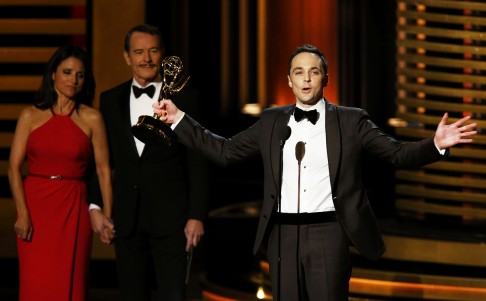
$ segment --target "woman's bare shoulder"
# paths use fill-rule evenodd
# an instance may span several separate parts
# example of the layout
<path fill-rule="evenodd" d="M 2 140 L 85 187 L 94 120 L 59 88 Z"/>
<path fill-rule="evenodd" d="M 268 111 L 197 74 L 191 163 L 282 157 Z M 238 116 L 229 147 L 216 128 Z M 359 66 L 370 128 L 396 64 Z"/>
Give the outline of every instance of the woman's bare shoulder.
<path fill-rule="evenodd" d="M 99 122 L 103 120 L 101 114 L 99 110 L 90 106 L 84 105 L 80 105 L 79 110 L 79 114 L 81 118 L 87 122 L 91 123 L 94 122 Z"/>
<path fill-rule="evenodd" d="M 39 118 L 41 118 L 46 115 L 46 110 L 42 110 L 32 105 L 31 105 L 22 109 L 19 116 L 19 120 L 35 120 Z"/>

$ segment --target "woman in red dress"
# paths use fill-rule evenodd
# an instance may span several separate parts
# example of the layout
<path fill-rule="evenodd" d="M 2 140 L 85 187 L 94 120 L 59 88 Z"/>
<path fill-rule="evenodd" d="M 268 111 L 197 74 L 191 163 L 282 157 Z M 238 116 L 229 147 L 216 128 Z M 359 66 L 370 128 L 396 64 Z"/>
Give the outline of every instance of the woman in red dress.
<path fill-rule="evenodd" d="M 17 211 L 17 219 L 14 227 L 16 232 L 20 274 L 19 300 L 56 301 L 82 301 L 86 299 L 88 269 L 91 250 L 92 235 L 87 200 L 87 187 L 86 180 L 94 161 L 104 202 L 104 221 L 110 221 L 112 195 L 108 148 L 104 125 L 101 114 L 89 105 L 94 97 L 95 83 L 88 57 L 85 51 L 75 46 L 66 46 L 57 50 L 49 61 L 34 105 L 23 110 L 20 114 L 12 144 L 9 165 L 9 180 Z M 21 167 L 26 159 L 28 164 L 28 174 L 22 182 Z M 109 243 L 110 239 L 108 234 L 99 235 L 104 243 Z M 96 233 L 100 231 L 93 223 Z"/>

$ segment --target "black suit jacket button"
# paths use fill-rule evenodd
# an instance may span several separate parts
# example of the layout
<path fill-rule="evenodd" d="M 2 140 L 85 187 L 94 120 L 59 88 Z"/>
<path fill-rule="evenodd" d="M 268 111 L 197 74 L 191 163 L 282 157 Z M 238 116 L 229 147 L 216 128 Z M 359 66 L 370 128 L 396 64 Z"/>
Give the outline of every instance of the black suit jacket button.
<path fill-rule="evenodd" d="M 273 194 L 271 194 L 271 199 L 275 199 L 277 197 Z"/>
<path fill-rule="evenodd" d="M 138 185 L 134 185 L 134 189 L 137 190 L 138 190 L 139 186 L 138 188 Z"/>

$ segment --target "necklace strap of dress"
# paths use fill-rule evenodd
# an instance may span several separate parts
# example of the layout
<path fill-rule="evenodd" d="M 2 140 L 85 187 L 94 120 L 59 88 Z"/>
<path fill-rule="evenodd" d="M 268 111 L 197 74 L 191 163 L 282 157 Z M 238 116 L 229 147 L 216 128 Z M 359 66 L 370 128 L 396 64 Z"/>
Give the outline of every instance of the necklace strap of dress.
<path fill-rule="evenodd" d="M 71 116 L 73 113 L 76 107 L 75 104 L 71 109 L 67 116 L 71 117 Z"/>
<path fill-rule="evenodd" d="M 73 106 L 70 111 L 67 115 L 59 115 L 55 113 L 52 107 L 51 106 L 50 110 L 54 117 L 55 116 L 66 116 L 71 117 L 71 116 L 76 108 L 76 106 Z"/>

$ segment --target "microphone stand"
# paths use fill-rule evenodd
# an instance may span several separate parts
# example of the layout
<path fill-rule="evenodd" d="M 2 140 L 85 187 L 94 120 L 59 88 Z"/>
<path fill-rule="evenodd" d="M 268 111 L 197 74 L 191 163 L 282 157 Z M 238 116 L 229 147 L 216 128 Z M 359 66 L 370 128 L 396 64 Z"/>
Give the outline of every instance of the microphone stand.
<path fill-rule="evenodd" d="M 277 296 L 276 300 L 278 301 L 282 300 L 280 299 L 281 273 L 281 224 L 279 221 L 278 226 L 278 233 L 277 254 Z M 283 179 L 282 180 L 283 168 L 283 144 L 281 140 L 280 156 L 281 160 L 280 161 L 280 180 L 278 202 L 278 215 L 280 215 L 281 211 L 281 190 Z"/>
<path fill-rule="evenodd" d="M 296 145 L 295 152 L 296 158 L 298 162 L 298 185 L 297 208 L 297 227 L 296 250 L 296 259 L 297 277 L 298 299 L 300 300 L 302 295 L 301 291 L 300 274 L 299 254 L 300 254 L 300 205 L 301 189 L 301 162 L 305 154 L 305 142 L 299 141 Z"/>

